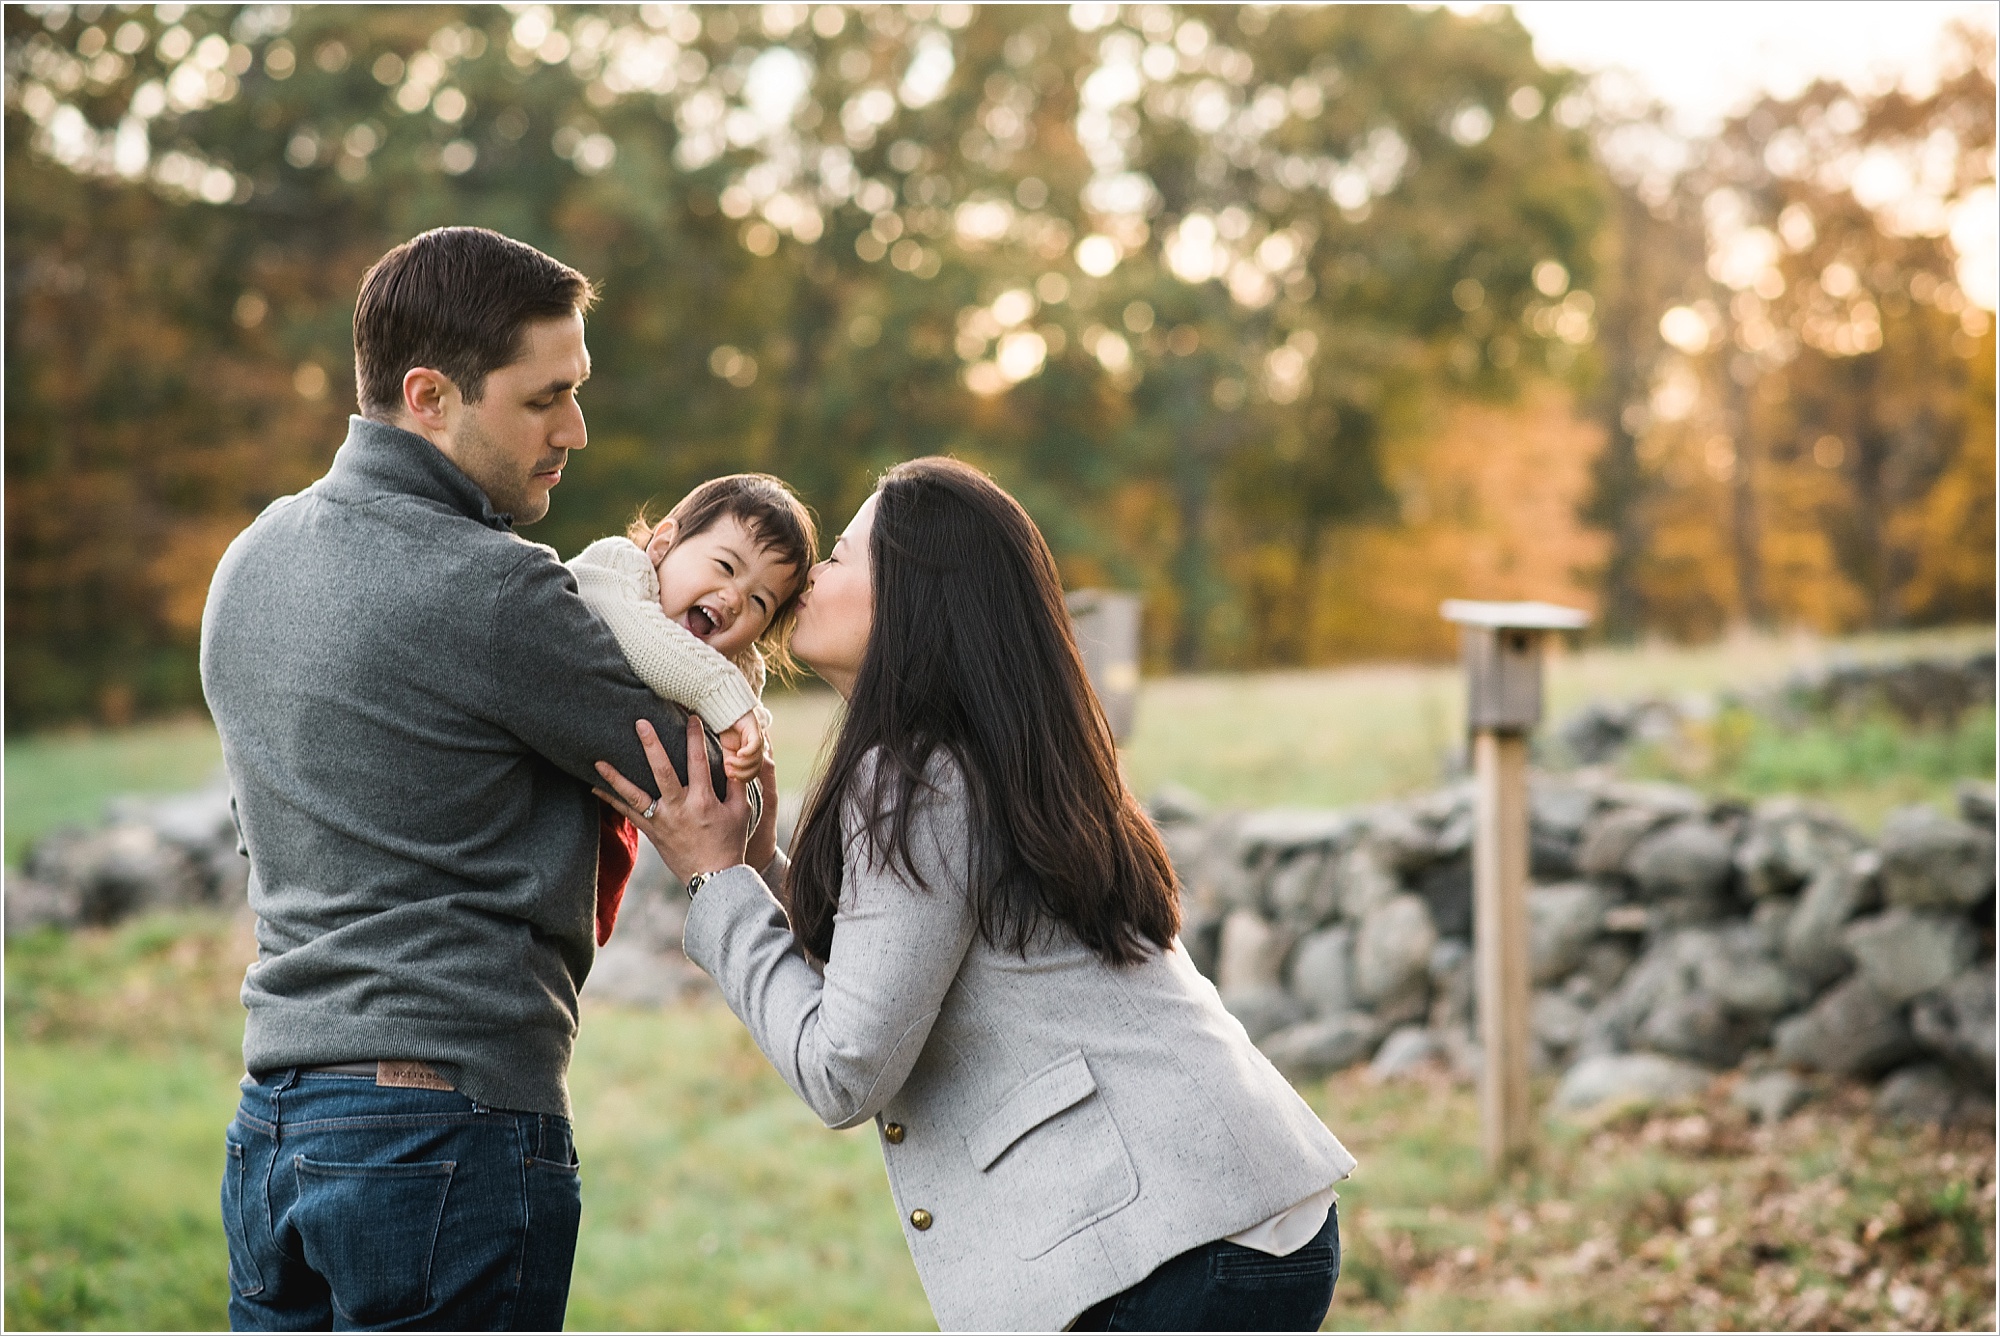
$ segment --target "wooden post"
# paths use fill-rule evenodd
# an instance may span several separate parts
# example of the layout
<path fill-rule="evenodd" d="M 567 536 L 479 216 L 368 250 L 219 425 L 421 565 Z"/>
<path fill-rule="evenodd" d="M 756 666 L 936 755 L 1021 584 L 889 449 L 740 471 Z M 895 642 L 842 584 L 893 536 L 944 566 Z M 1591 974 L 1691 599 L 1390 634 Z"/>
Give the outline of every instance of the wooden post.
<path fill-rule="evenodd" d="M 1443 605 L 1443 616 L 1462 625 L 1475 782 L 1474 875 L 1475 979 L 1483 1053 L 1480 1080 L 1482 1145 L 1488 1165 L 1497 1172 L 1530 1149 L 1533 1125 L 1529 1087 L 1530 977 L 1527 895 L 1529 865 L 1528 736 L 1542 715 L 1541 646 L 1546 631 L 1581 627 L 1589 618 L 1577 610 L 1536 603 L 1484 603 L 1453 600 Z"/>
<path fill-rule="evenodd" d="M 1088 589 L 1071 592 L 1066 598 L 1074 633 L 1091 683 L 1106 714 L 1116 741 L 1121 745 L 1130 739 L 1135 722 L 1139 683 L 1141 600 L 1137 595 L 1107 590 Z"/>
<path fill-rule="evenodd" d="M 1489 1166 L 1499 1169 L 1526 1152 L 1530 1144 L 1529 1051 L 1530 975 L 1526 896 L 1529 863 L 1527 793 L 1527 738 L 1519 731 L 1484 728 L 1474 733 L 1475 807 L 1474 873 L 1476 978 L 1483 1057 L 1480 1080 L 1482 1146 Z"/>

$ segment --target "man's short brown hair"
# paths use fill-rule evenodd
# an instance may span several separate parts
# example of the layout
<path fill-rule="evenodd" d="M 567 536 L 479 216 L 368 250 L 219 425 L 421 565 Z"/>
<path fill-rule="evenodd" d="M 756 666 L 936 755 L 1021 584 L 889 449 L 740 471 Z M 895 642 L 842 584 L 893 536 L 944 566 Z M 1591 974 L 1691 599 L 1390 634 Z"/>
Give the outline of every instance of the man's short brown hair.
<path fill-rule="evenodd" d="M 403 378 L 411 368 L 425 367 L 447 375 L 467 403 L 480 400 L 486 376 L 521 356 L 526 324 L 586 312 L 597 294 L 586 276 L 530 246 L 487 229 L 461 226 L 429 230 L 387 252 L 363 277 L 353 323 L 358 404 L 364 417 L 393 418 L 401 411 Z"/>

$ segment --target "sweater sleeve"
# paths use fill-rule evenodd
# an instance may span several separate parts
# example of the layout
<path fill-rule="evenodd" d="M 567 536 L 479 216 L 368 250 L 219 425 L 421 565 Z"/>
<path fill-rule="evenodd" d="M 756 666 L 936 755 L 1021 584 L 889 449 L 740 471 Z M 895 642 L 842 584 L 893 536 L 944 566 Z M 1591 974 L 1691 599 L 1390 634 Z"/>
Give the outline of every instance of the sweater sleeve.
<path fill-rule="evenodd" d="M 722 732 L 759 705 L 757 696 L 740 668 L 666 616 L 659 605 L 656 578 L 644 552 L 622 536 L 596 541 L 568 563 L 584 602 L 607 625 L 636 675 L 658 695 L 695 711 L 711 728 Z"/>

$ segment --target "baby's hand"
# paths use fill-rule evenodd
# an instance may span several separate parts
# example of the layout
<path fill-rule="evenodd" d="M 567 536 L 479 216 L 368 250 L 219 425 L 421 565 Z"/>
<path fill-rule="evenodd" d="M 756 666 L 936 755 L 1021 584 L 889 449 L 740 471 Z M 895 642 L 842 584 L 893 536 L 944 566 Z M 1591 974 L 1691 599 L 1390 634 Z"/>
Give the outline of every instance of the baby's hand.
<path fill-rule="evenodd" d="M 754 711 L 747 713 L 718 735 L 724 755 L 724 769 L 731 779 L 745 784 L 758 776 L 763 764 L 765 749 L 765 738 Z"/>

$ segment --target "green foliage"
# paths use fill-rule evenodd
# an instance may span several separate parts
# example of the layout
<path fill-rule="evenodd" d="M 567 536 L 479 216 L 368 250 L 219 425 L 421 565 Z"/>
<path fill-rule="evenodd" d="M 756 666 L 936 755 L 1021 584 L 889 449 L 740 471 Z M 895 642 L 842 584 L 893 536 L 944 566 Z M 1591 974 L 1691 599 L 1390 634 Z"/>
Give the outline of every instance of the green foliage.
<path fill-rule="evenodd" d="M 1309 573 L 1327 529 L 1384 504 L 1377 452 L 1453 394 L 1508 394 L 1519 377 L 1566 367 L 1570 345 L 1523 326 L 1538 262 L 1588 282 L 1605 193 L 1585 132 L 1552 112 L 1575 79 L 1541 67 L 1514 19 L 1383 7 L 1146 9 L 1083 32 L 1062 7 L 778 8 L 196 6 L 183 13 L 7 10 L 8 713 L 18 725 L 93 713 L 112 721 L 194 700 L 193 644 L 207 578 L 227 540 L 265 504 L 323 471 L 349 406 L 347 324 L 359 275 L 389 245 L 439 223 L 489 224 L 549 250 L 598 279 L 606 295 L 590 326 L 596 374 L 584 398 L 593 436 L 535 536 L 567 553 L 715 472 L 753 467 L 783 474 L 837 527 L 887 463 L 946 450 L 988 467 L 1030 505 L 1074 583 L 1115 582 L 1147 593 L 1149 656 L 1184 667 L 1282 661 L 1303 585 L 1249 592 L 1225 559 L 1250 533 Z M 1518 89 L 1535 89 L 1533 115 L 1506 109 Z M 789 62 L 805 95 L 782 97 Z"/>

